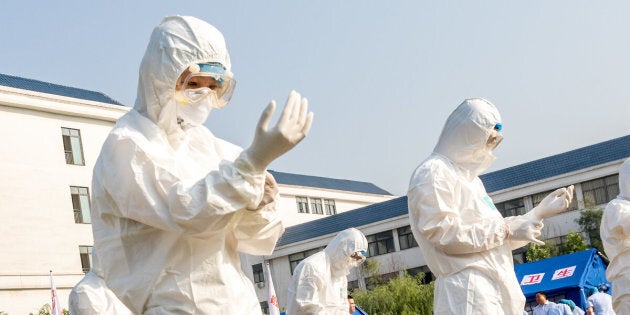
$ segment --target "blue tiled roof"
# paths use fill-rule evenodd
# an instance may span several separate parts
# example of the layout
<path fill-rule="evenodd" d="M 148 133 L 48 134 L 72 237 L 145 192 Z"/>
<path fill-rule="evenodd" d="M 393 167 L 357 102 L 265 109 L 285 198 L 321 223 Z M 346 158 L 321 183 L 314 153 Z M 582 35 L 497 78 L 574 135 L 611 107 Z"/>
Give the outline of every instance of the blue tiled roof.
<path fill-rule="evenodd" d="M 348 191 L 365 193 L 383 195 L 390 195 L 392 194 L 382 189 L 371 183 L 348 180 L 336 179 L 321 177 L 279 172 L 269 170 L 279 184 L 312 187 Z"/>
<path fill-rule="evenodd" d="M 50 94 L 76 98 L 81 99 L 105 103 L 117 105 L 122 105 L 121 103 L 100 92 L 93 91 L 76 88 L 30 79 L 3 74 L 0 73 L 0 85 L 15 88 Z"/>
<path fill-rule="evenodd" d="M 316 220 L 293 226 L 288 227 L 276 245 L 281 246 L 333 233 L 336 233 L 351 227 L 357 227 L 407 214 L 408 212 L 407 201 L 407 197 L 405 196 L 383 202 L 374 204 L 358 209 L 348 211 Z"/>
<path fill-rule="evenodd" d="M 554 176 L 630 157 L 630 136 L 622 137 L 541 159 L 493 172 L 480 176 L 488 192 L 495 191 Z M 387 201 L 370 205 L 365 207 L 297 225 L 287 228 L 276 246 L 281 246 L 329 234 L 336 233 L 351 227 L 359 227 L 399 216 L 408 214 L 407 197 L 405 196 Z"/>
<path fill-rule="evenodd" d="M 630 135 L 618 138 L 555 155 L 482 175 L 480 177 L 486 189 L 489 193 L 571 172 L 590 167 L 630 157 Z"/>

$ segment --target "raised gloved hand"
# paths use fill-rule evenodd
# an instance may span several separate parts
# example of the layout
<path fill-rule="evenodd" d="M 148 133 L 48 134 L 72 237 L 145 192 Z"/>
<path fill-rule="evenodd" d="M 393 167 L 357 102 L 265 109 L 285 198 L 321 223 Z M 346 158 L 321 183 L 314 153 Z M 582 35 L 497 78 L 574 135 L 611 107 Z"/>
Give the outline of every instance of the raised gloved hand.
<path fill-rule="evenodd" d="M 271 162 L 297 145 L 301 140 L 305 138 L 309 131 L 313 120 L 313 112 L 307 114 L 308 106 L 308 101 L 295 91 L 291 91 L 288 98 L 284 109 L 276 125 L 270 129 L 268 127 L 271 117 L 275 110 L 276 104 L 273 100 L 263 112 L 258 123 L 252 144 L 243 152 L 256 171 L 264 171 Z"/>
<path fill-rule="evenodd" d="M 539 245 L 544 245 L 545 243 L 537 239 L 541 234 L 541 230 L 544 225 L 543 225 L 542 221 L 537 219 L 531 215 L 530 216 L 531 211 L 524 215 L 509 217 L 505 218 L 505 222 L 507 223 L 509 229 L 507 239 L 515 241 L 522 241 L 531 242 L 535 243 Z"/>
<path fill-rule="evenodd" d="M 551 217 L 560 213 L 566 210 L 572 201 L 573 195 L 574 186 L 572 185 L 566 188 L 562 188 L 558 189 L 551 193 L 547 196 L 533 209 L 530 212 L 536 219 L 541 220 Z"/>

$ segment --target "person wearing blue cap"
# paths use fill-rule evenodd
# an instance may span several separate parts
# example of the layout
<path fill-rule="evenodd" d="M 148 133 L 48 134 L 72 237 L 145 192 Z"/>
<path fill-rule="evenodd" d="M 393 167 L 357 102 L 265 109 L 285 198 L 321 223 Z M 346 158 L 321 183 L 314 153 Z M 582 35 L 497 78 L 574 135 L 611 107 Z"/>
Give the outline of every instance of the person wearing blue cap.
<path fill-rule="evenodd" d="M 609 285 L 605 284 L 600 284 L 597 288 L 593 287 L 589 289 L 589 296 L 587 300 L 587 306 L 586 313 L 589 315 L 614 315 L 616 314 L 612 306 L 612 299 L 610 295 L 606 293 L 609 289 Z"/>
<path fill-rule="evenodd" d="M 584 315 L 585 313 L 582 309 L 575 304 L 572 300 L 568 299 L 559 299 L 557 305 L 561 307 L 562 307 L 565 313 L 562 315 Z"/>

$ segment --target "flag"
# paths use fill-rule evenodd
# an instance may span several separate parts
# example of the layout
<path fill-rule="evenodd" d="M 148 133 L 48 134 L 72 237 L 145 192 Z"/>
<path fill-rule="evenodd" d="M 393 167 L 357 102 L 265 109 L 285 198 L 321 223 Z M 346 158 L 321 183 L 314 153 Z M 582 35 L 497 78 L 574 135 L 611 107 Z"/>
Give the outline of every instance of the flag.
<path fill-rule="evenodd" d="M 62 315 L 61 307 L 59 303 L 59 300 L 57 295 L 56 288 L 52 275 L 52 269 L 50 272 L 51 293 L 52 298 L 51 307 L 51 315 Z"/>
<path fill-rule="evenodd" d="M 267 285 L 268 291 L 268 301 L 267 301 L 269 305 L 269 315 L 280 315 L 279 305 L 278 302 L 273 283 L 269 266 L 269 262 L 266 262 L 266 268 L 268 276 L 267 280 L 268 286 Z"/>

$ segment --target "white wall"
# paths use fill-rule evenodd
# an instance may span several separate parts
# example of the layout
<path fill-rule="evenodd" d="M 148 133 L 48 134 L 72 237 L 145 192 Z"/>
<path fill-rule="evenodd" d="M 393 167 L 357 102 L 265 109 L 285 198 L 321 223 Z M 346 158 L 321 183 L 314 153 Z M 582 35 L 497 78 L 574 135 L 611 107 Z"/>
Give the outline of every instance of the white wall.
<path fill-rule="evenodd" d="M 0 183 L 0 232 L 0 253 L 4 253 L 0 265 L 0 310 L 12 314 L 28 314 L 51 302 L 49 271 L 53 271 L 62 307 L 68 308 L 67 300 L 70 288 L 83 277 L 78 245 L 93 245 L 91 224 L 75 224 L 70 190 L 70 186 L 90 187 L 92 169 L 103 142 L 117 117 L 129 110 L 125 107 L 0 87 L 0 132 L 3 136 L 2 157 L 0 161 L 0 172 L 2 176 Z M 62 139 L 61 127 L 80 129 L 85 166 L 66 164 Z"/>

